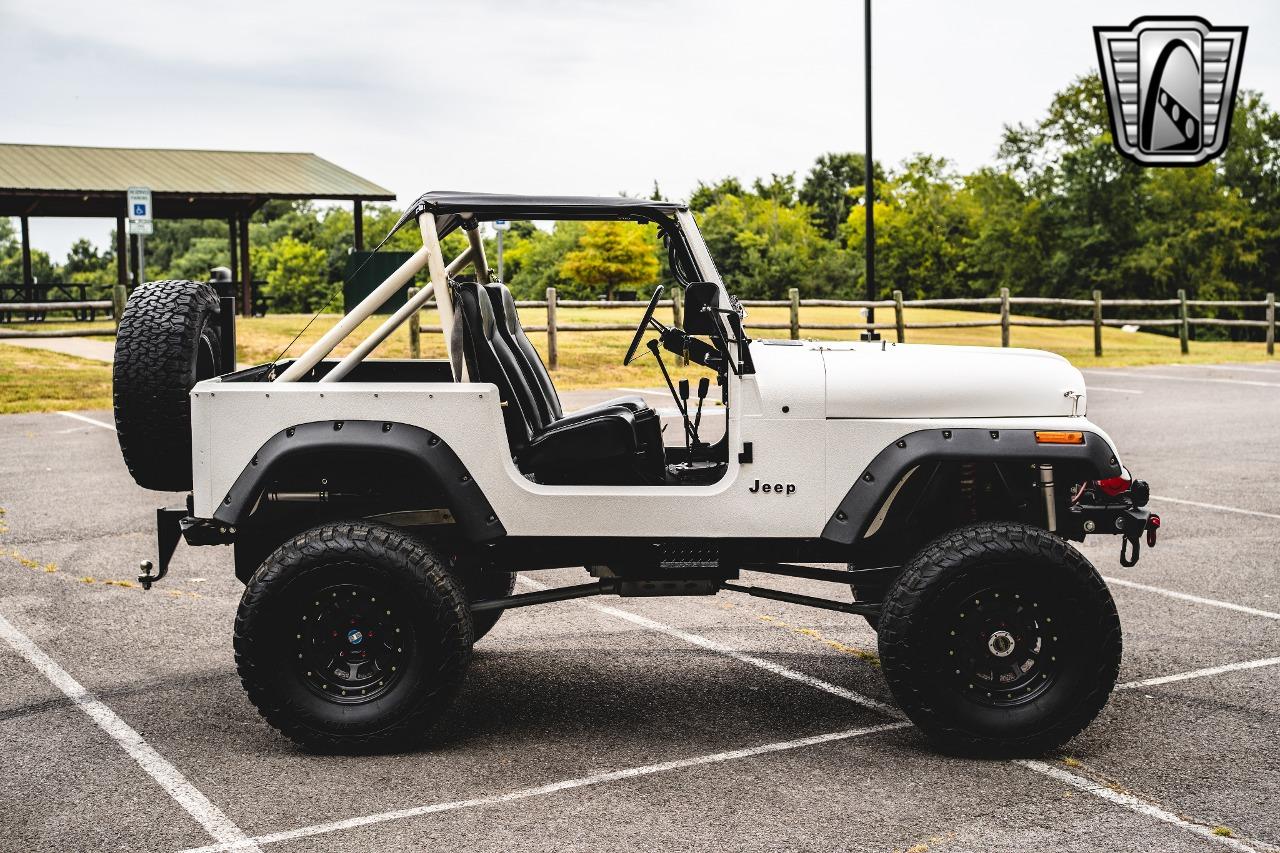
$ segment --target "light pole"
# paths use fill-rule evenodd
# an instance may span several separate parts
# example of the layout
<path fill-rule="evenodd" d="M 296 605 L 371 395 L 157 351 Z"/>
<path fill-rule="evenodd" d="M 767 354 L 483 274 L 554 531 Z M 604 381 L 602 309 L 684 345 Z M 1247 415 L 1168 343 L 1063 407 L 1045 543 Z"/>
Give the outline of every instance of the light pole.
<path fill-rule="evenodd" d="M 872 143 L 872 91 L 871 0 L 865 0 L 864 5 L 865 108 L 865 192 L 864 196 L 865 216 L 865 258 L 866 300 L 875 301 L 878 295 L 874 275 L 874 177 Z M 874 329 L 867 329 L 861 337 L 865 340 L 873 341 L 880 338 Z M 867 309 L 867 323 L 872 326 L 875 321 L 875 309 L 869 305 Z"/>
<path fill-rule="evenodd" d="M 497 275 L 498 281 L 505 283 L 503 268 L 503 248 L 504 232 L 509 228 L 510 224 L 508 220 L 495 220 L 493 224 L 496 231 L 497 271 Z"/>

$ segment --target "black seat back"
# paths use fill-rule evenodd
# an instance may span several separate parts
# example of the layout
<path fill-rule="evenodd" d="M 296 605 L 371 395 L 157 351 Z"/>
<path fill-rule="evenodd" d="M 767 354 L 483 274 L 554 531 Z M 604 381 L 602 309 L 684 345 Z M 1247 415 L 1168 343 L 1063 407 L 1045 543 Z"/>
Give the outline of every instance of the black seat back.
<path fill-rule="evenodd" d="M 514 452 L 518 452 L 548 424 L 539 412 L 535 393 L 528 386 L 519 360 L 498 333 L 496 320 L 488 294 L 481 286 L 473 283 L 458 283 L 453 286 L 456 303 L 456 312 L 463 325 L 463 352 L 471 381 L 489 382 L 497 386 L 502 401 L 505 426 Z"/>
<path fill-rule="evenodd" d="M 501 282 L 486 285 L 494 313 L 498 333 L 520 360 L 526 382 L 535 396 L 535 402 L 541 416 L 548 424 L 565 417 L 556 388 L 542 359 L 522 328 L 514 299 L 507 286 Z"/>

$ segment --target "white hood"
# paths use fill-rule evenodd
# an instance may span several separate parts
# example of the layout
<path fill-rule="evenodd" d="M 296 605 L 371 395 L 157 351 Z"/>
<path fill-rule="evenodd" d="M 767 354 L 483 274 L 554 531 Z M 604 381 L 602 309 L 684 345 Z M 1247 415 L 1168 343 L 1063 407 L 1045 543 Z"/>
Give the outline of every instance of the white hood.
<path fill-rule="evenodd" d="M 1039 350 L 883 343 L 821 343 L 826 375 L 826 418 L 939 418 L 1063 416 L 1085 415 L 1085 384 L 1082 374 L 1063 357 Z M 1080 394 L 1078 405 L 1071 398 Z"/>

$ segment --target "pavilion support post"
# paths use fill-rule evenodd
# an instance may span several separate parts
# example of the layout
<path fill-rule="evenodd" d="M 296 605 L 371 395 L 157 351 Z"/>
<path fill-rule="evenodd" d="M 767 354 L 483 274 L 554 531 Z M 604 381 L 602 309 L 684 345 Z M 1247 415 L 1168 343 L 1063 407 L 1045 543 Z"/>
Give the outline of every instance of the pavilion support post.
<path fill-rule="evenodd" d="M 363 205 L 361 200 L 355 198 L 353 205 L 354 250 L 358 252 L 364 251 Z"/>
<path fill-rule="evenodd" d="M 25 215 L 20 217 L 21 237 L 21 254 L 22 274 L 24 289 L 24 298 L 29 302 L 44 301 L 37 298 L 35 291 L 31 257 L 29 226 L 29 219 Z M 29 314 L 27 319 L 37 319 L 36 315 Z"/>
<path fill-rule="evenodd" d="M 241 303 L 241 315 L 248 318 L 253 315 L 252 282 L 252 271 L 250 259 L 249 230 L 250 213 L 246 211 L 238 220 L 238 245 L 240 257 Z"/>
<path fill-rule="evenodd" d="M 228 218 L 228 245 L 230 260 L 231 282 L 239 282 L 239 261 L 237 245 L 237 224 L 235 216 Z"/>
<path fill-rule="evenodd" d="M 20 251 L 22 282 L 22 298 L 28 302 L 35 302 L 42 301 L 36 294 L 32 267 L 28 216 L 20 216 L 20 228 L 21 234 Z M 28 320 L 40 320 L 40 314 L 28 312 L 24 318 Z"/>
<path fill-rule="evenodd" d="M 25 215 L 20 217 L 21 237 L 21 255 L 23 283 L 29 287 L 34 284 L 31 255 L 29 223 L 29 218 Z M 29 301 L 40 301 L 33 299 Z"/>
<path fill-rule="evenodd" d="M 128 245 L 126 231 L 126 225 L 124 217 L 117 217 L 116 222 L 115 247 L 117 274 L 117 281 L 113 288 L 113 312 L 116 325 L 118 326 L 127 302 L 127 290 L 129 282 L 128 261 Z"/>

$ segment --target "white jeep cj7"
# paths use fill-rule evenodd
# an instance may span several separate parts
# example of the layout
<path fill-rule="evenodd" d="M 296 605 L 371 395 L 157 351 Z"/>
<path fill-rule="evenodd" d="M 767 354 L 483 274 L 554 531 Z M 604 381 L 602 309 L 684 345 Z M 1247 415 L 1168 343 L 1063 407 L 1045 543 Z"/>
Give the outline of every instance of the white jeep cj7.
<path fill-rule="evenodd" d="M 115 416 L 124 459 L 141 487 L 191 493 L 183 507 L 158 510 L 159 559 L 143 563 L 144 586 L 163 578 L 179 537 L 191 545 L 233 544 L 236 574 L 246 585 L 235 626 L 235 657 L 248 696 L 271 725 L 306 747 L 355 749 L 410 742 L 424 733 L 456 693 L 475 643 L 510 608 L 592 595 L 681 596 L 734 592 L 861 615 L 877 629 L 884 675 L 903 711 L 943 750 L 985 754 L 1041 754 L 1079 733 L 1103 707 L 1117 677 L 1122 635 L 1113 601 L 1097 570 L 1070 544 L 1092 533 L 1121 535 L 1121 562 L 1136 562 L 1142 538 L 1153 544 L 1159 519 L 1145 510 L 1149 488 L 1130 477 L 1109 437 L 1087 418 L 1082 374 L 1057 355 L 1037 351 L 893 344 L 885 342 L 752 341 L 686 206 L 645 200 L 515 196 L 433 192 L 420 197 L 395 227 L 418 221 L 424 246 L 298 358 L 234 370 L 234 303 L 203 282 L 155 281 L 135 290 L 120 323 L 115 365 Z M 653 317 L 662 289 L 655 290 L 625 359 L 646 351 L 657 359 L 680 414 L 683 436 L 666 446 L 659 413 L 634 396 L 565 414 L 547 369 L 522 330 L 512 295 L 489 271 L 478 225 L 496 220 L 628 220 L 656 225 L 669 251 L 672 286 L 685 288 L 685 327 L 668 328 Z M 365 360 L 365 356 L 434 295 L 450 356 L 444 360 Z M 353 330 L 425 268 L 432 282 L 341 360 L 326 358 Z M 711 383 L 700 381 L 694 415 L 687 382 L 672 383 L 663 350 L 714 372 L 724 420 L 699 417 Z M 741 583 L 742 570 L 833 583 L 853 594 L 829 599 Z M 515 594 L 516 572 L 585 566 L 591 583 Z M 469 240 L 459 258 L 443 258 L 439 240 L 459 228 Z M 710 423 L 724 423 L 722 435 L 703 441 Z"/>

